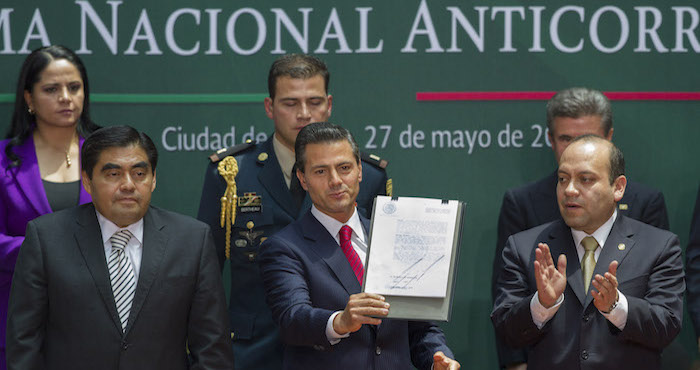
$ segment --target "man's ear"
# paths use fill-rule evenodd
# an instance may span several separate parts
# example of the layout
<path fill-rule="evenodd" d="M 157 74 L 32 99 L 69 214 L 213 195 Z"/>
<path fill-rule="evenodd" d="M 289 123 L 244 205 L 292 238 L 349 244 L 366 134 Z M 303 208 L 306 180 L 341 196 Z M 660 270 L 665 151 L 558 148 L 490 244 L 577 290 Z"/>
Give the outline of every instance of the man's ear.
<path fill-rule="evenodd" d="M 270 97 L 266 97 L 264 100 L 264 107 L 266 114 L 270 119 L 274 119 L 273 105 L 273 101 Z"/>
<path fill-rule="evenodd" d="M 92 191 L 91 182 L 86 171 L 84 169 L 81 173 L 81 176 L 82 184 L 84 188 L 88 194 L 92 195 Z"/>
<path fill-rule="evenodd" d="M 361 159 L 358 163 L 358 167 L 359 171 L 358 180 L 360 183 L 362 180 L 362 163 Z"/>
<path fill-rule="evenodd" d="M 622 198 L 624 194 L 626 188 L 627 182 L 625 175 L 621 175 L 617 177 L 613 183 L 614 195 L 615 202 L 619 202 Z"/>
<path fill-rule="evenodd" d="M 154 171 L 153 174 L 153 179 L 152 183 L 151 192 L 153 192 L 155 190 L 156 186 L 156 171 Z"/>
<path fill-rule="evenodd" d="M 606 136 L 605 137 L 606 140 L 611 141 L 612 141 L 613 134 L 614 128 L 610 128 L 610 129 Z"/>
<path fill-rule="evenodd" d="M 300 184 L 305 191 L 308 191 L 307 185 L 305 179 L 304 174 L 301 170 L 297 168 L 296 171 L 296 175 L 299 180 Z"/>
<path fill-rule="evenodd" d="M 332 95 L 328 95 L 327 97 L 328 103 L 328 117 L 330 118 L 332 111 L 332 107 L 333 97 Z"/>

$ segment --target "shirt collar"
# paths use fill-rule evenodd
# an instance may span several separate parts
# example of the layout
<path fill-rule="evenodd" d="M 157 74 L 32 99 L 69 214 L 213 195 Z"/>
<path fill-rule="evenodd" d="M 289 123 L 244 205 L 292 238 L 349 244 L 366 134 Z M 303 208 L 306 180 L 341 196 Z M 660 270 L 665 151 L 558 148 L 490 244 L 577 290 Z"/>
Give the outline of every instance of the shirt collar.
<path fill-rule="evenodd" d="M 615 220 L 617 216 L 617 211 L 616 208 L 611 217 L 602 225 L 590 235 L 580 230 L 571 229 L 573 239 L 576 246 L 580 246 L 581 240 L 587 236 L 592 236 L 598 243 L 601 249 L 602 249 L 608 237 L 613 226 Z"/>
<path fill-rule="evenodd" d="M 315 205 L 312 205 L 311 212 L 314 217 L 320 222 L 329 233 L 332 236 L 337 239 L 340 230 L 342 226 L 347 225 L 351 227 L 353 231 L 353 235 L 357 237 L 363 244 L 365 241 L 364 231 L 356 209 L 355 207 L 352 215 L 349 220 L 345 223 L 340 222 L 316 208 Z"/>
<path fill-rule="evenodd" d="M 143 217 L 136 222 L 123 228 L 119 227 L 101 214 L 95 209 L 102 234 L 103 244 L 106 244 L 115 232 L 124 229 L 129 230 L 131 233 L 137 240 L 142 246 L 143 242 Z"/>
<path fill-rule="evenodd" d="M 291 183 L 292 170 L 295 163 L 295 153 L 282 144 L 278 139 L 276 133 L 273 136 L 273 147 L 287 185 L 289 187 Z"/>

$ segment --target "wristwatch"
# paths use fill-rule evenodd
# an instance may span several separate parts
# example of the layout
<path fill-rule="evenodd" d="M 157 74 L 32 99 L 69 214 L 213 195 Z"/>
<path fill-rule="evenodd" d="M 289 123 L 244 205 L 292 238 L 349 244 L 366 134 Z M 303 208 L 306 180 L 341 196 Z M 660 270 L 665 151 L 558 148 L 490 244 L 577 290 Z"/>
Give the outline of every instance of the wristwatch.
<path fill-rule="evenodd" d="M 607 311 L 602 311 L 600 312 L 604 314 L 608 314 L 611 312 L 617 307 L 619 299 L 619 292 L 616 292 L 616 298 L 615 300 L 608 309 Z"/>

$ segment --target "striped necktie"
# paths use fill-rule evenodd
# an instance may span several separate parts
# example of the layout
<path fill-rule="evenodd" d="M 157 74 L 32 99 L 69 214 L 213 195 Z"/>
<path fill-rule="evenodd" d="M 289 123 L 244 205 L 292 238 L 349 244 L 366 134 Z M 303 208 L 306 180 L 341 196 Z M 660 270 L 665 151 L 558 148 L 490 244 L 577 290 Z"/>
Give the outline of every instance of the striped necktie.
<path fill-rule="evenodd" d="M 351 242 L 352 229 L 349 225 L 345 225 L 340 228 L 339 235 L 340 245 L 343 252 L 348 260 L 353 271 L 354 272 L 359 283 L 362 285 L 363 279 L 364 270 L 362 262 L 359 257 L 357 253 L 354 249 Z"/>
<path fill-rule="evenodd" d="M 128 253 L 126 253 L 125 248 L 132 235 L 128 230 L 120 230 L 113 235 L 110 239 L 112 246 L 112 250 L 108 261 L 108 265 L 113 293 L 118 315 L 120 319 L 122 330 L 126 328 L 135 290 L 136 282 L 133 266 L 130 260 Z"/>

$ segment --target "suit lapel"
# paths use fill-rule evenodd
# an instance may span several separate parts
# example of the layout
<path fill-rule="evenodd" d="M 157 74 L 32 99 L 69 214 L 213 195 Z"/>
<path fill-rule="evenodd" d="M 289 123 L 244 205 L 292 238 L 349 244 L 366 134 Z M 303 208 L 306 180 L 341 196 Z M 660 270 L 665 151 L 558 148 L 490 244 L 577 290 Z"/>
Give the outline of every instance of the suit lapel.
<path fill-rule="evenodd" d="M 284 179 L 284 174 L 283 174 L 272 145 L 272 137 L 261 146 L 261 150 L 269 155 L 265 160 L 258 160 L 258 165 L 262 166 L 258 176 L 260 182 L 267 191 L 290 217 L 297 219 L 299 212 L 296 208 L 294 201 Z"/>
<path fill-rule="evenodd" d="M 618 213 L 617 217 L 595 265 L 593 277 L 597 274 L 604 275 L 608 270 L 610 263 L 614 260 L 618 261 L 618 268 L 622 264 L 624 259 L 636 243 L 631 237 L 634 233 L 629 228 L 622 215 Z M 594 300 L 589 293 L 586 298 L 585 307 Z M 619 246 L 624 244 L 624 248 Z"/>
<path fill-rule="evenodd" d="M 22 163 L 19 169 L 14 173 L 20 189 L 25 195 L 31 205 L 39 215 L 52 212 L 42 183 L 39 167 L 32 136 L 30 135 L 22 145 L 14 148 L 15 152 L 22 158 Z"/>
<path fill-rule="evenodd" d="M 560 220 L 555 222 L 549 236 L 550 240 L 548 243 L 553 260 L 556 264 L 560 254 L 564 254 L 567 259 L 567 285 L 575 294 L 581 304 L 585 302 L 586 297 L 584 293 L 584 288 L 581 267 L 576 249 L 570 229 L 566 226 L 564 222 Z"/>
<path fill-rule="evenodd" d="M 301 220 L 302 231 L 305 238 L 310 241 L 311 248 L 318 256 L 322 258 L 332 271 L 336 278 L 344 288 L 349 295 L 361 292 L 361 287 L 345 255 L 336 241 L 320 223 L 309 211 L 304 216 Z"/>
<path fill-rule="evenodd" d="M 156 215 L 158 211 L 150 206 L 148 211 L 144 217 L 143 247 L 141 264 L 138 281 L 136 288 L 127 326 L 125 333 L 128 333 L 136 321 L 155 279 L 158 275 L 162 261 L 166 251 L 168 237 L 165 231 L 163 230 L 165 226 Z"/>
<path fill-rule="evenodd" d="M 94 207 L 91 203 L 89 206 L 79 207 L 77 221 L 78 227 L 74 235 L 81 253 L 103 301 L 114 322 L 116 328 L 121 332 L 121 323 L 118 316 L 112 290 L 108 267 L 103 246 L 101 230 L 97 218 Z"/>

